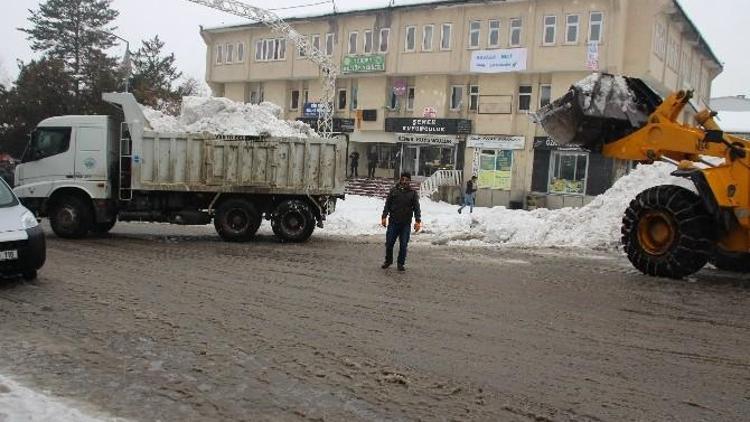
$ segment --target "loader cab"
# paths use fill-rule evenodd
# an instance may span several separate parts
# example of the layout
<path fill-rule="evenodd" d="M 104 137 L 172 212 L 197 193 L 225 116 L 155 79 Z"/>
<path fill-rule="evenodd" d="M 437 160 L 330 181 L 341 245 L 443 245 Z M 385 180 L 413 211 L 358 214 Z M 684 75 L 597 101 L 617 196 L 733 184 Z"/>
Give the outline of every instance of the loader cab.
<path fill-rule="evenodd" d="M 106 116 L 60 116 L 46 119 L 40 123 L 32 133 L 20 164 L 15 168 L 16 194 L 22 198 L 44 198 L 49 196 L 60 187 L 85 185 L 97 192 L 90 192 L 92 197 L 100 197 L 108 188 L 111 161 L 109 155 L 112 149 L 111 120 Z"/>

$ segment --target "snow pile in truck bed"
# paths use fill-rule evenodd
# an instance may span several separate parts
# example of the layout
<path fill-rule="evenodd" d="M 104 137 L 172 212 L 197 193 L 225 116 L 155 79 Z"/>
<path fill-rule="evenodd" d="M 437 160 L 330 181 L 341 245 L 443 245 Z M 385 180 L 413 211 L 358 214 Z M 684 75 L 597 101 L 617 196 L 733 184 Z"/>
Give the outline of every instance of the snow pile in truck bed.
<path fill-rule="evenodd" d="M 256 136 L 266 134 L 277 137 L 288 137 L 305 138 L 315 134 L 308 124 L 296 121 L 280 120 L 282 109 L 273 103 L 265 102 L 257 105 L 235 102 L 229 99 L 220 97 L 183 97 L 181 112 L 180 116 L 172 116 L 148 107 L 143 107 L 144 113 L 151 126 L 155 131 L 164 132 L 207 132 L 215 134 L 250 136 Z"/>
<path fill-rule="evenodd" d="M 583 207 L 554 210 L 540 209 L 531 211 L 507 209 L 503 207 L 487 208 L 475 208 L 473 214 L 468 214 L 468 207 L 462 215 L 457 213 L 457 206 L 423 199 L 421 203 L 424 228 L 422 234 L 416 235 L 415 240 L 422 239 L 438 244 L 495 245 L 522 247 L 572 247 L 614 249 L 619 243 L 622 216 L 628 205 L 641 191 L 654 186 L 665 184 L 675 184 L 695 190 L 690 181 L 670 176 L 675 167 L 664 163 L 657 163 L 653 165 L 641 165 L 628 175 L 620 179 L 605 193 Z M 336 212 L 330 216 L 322 233 L 346 235 L 383 235 L 384 231 L 379 222 L 384 203 L 381 199 L 348 195 L 346 200 L 338 202 Z"/>

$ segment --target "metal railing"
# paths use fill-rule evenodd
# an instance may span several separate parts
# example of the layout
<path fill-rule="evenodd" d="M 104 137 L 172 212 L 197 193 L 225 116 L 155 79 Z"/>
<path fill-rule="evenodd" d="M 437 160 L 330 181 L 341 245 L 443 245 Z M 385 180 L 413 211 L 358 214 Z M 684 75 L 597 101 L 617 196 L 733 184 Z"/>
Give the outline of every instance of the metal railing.
<path fill-rule="evenodd" d="M 431 176 L 423 181 L 420 186 L 420 196 L 430 196 L 436 192 L 441 186 L 461 186 L 462 182 L 462 170 L 438 170 Z"/>

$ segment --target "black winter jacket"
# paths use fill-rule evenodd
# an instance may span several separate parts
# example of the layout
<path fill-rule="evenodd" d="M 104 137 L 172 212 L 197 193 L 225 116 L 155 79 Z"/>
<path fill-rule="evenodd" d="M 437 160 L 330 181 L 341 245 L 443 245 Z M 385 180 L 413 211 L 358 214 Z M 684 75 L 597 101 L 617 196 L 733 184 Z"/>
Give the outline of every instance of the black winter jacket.
<path fill-rule="evenodd" d="M 409 187 L 404 188 L 400 184 L 392 188 L 387 198 L 383 212 L 382 218 L 386 218 L 389 214 L 392 221 L 398 223 L 410 223 L 413 215 L 416 222 L 421 222 L 421 211 L 417 192 Z"/>

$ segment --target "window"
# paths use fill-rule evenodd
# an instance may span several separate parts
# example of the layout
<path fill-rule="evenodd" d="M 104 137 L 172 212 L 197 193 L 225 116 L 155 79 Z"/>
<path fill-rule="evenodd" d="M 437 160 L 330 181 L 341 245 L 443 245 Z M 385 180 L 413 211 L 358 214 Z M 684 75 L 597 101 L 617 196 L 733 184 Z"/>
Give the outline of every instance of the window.
<path fill-rule="evenodd" d="M 518 112 L 529 112 L 531 103 L 532 87 L 527 85 L 521 85 L 519 89 Z"/>
<path fill-rule="evenodd" d="M 298 48 L 298 58 L 302 58 L 306 57 L 306 52 L 300 45 Z M 310 41 L 309 37 L 304 37 L 308 39 L 307 40 L 309 43 Z"/>
<path fill-rule="evenodd" d="M 545 16 L 544 19 L 543 45 L 554 45 L 556 40 L 556 30 L 557 16 Z"/>
<path fill-rule="evenodd" d="M 416 27 L 412 26 L 406 27 L 405 49 L 406 52 L 411 52 L 415 50 L 415 45 Z"/>
<path fill-rule="evenodd" d="M 478 188 L 484 188 L 506 190 L 510 190 L 511 186 L 513 155 L 513 150 L 481 150 L 479 155 Z"/>
<path fill-rule="evenodd" d="M 357 52 L 358 32 L 350 32 L 349 37 L 348 54 L 352 55 L 357 54 Z"/>
<path fill-rule="evenodd" d="M 304 90 L 303 93 L 303 102 L 304 104 L 309 103 L 309 90 Z"/>
<path fill-rule="evenodd" d="M 452 43 L 452 24 L 448 23 L 444 23 L 442 26 L 441 37 L 441 50 L 450 50 Z"/>
<path fill-rule="evenodd" d="M 276 41 L 275 39 L 276 50 L 278 54 L 275 59 L 276 60 L 285 60 L 286 48 L 286 40 L 284 39 L 277 39 Z"/>
<path fill-rule="evenodd" d="M 293 90 L 291 93 L 290 110 L 298 110 L 299 108 L 300 93 L 299 90 Z"/>
<path fill-rule="evenodd" d="M 666 58 L 665 57 L 666 51 L 666 30 L 665 25 L 661 22 L 656 22 L 654 30 L 654 41 L 653 50 L 656 56 L 662 59 Z"/>
<path fill-rule="evenodd" d="M 240 63 L 244 63 L 245 59 L 245 43 L 241 42 L 237 44 L 237 62 Z"/>
<path fill-rule="evenodd" d="M 363 49 L 365 54 L 371 54 L 373 50 L 373 34 L 371 30 L 367 30 L 365 31 L 364 32 L 364 44 Z"/>
<path fill-rule="evenodd" d="M 518 18 L 510 19 L 510 26 L 509 45 L 512 47 L 518 47 L 521 45 L 522 19 Z"/>
<path fill-rule="evenodd" d="M 314 49 L 320 51 L 321 46 L 320 43 L 320 36 L 319 34 L 315 34 L 313 35 L 312 36 L 312 45 Z"/>
<path fill-rule="evenodd" d="M 588 154 L 584 152 L 564 151 L 552 151 L 551 158 L 551 165 L 548 189 L 549 193 L 576 194 L 584 194 L 585 192 L 588 164 Z"/>
<path fill-rule="evenodd" d="M 591 12 L 590 17 L 589 33 L 588 40 L 595 42 L 601 42 L 603 33 L 603 12 Z"/>
<path fill-rule="evenodd" d="M 686 47 L 682 53 L 680 68 L 681 82 L 681 88 L 688 88 L 690 84 L 691 65 L 692 61 L 690 56 L 690 52 Z"/>
<path fill-rule="evenodd" d="M 480 21 L 471 21 L 469 28 L 469 48 L 478 48 L 480 43 L 480 37 L 481 25 Z"/>
<path fill-rule="evenodd" d="M 393 89 L 390 90 L 390 95 L 388 107 L 391 111 L 396 111 L 400 109 L 400 105 L 398 97 Z"/>
<path fill-rule="evenodd" d="M 334 45 L 334 34 L 332 33 L 327 33 L 326 36 L 326 42 L 325 53 L 328 57 L 333 55 Z"/>
<path fill-rule="evenodd" d="M 358 86 L 353 83 L 352 87 L 351 88 L 351 94 L 350 109 L 355 111 L 358 107 Z"/>
<path fill-rule="evenodd" d="M 70 144 L 71 128 L 57 128 L 48 127 L 44 128 L 39 128 L 33 132 L 30 146 L 24 155 L 23 162 L 35 161 L 63 153 L 68 151 Z"/>
<path fill-rule="evenodd" d="M 540 108 L 544 107 L 550 104 L 551 102 L 551 85 L 541 85 L 540 88 Z"/>
<path fill-rule="evenodd" d="M 344 110 L 346 109 L 347 101 L 347 91 L 344 89 L 340 89 L 338 95 L 338 100 L 337 105 L 339 110 Z"/>
<path fill-rule="evenodd" d="M 568 15 L 566 18 L 566 37 L 565 42 L 568 44 L 576 44 L 578 41 L 580 19 L 579 15 Z"/>
<path fill-rule="evenodd" d="M 463 100 L 463 86 L 457 85 L 452 86 L 451 97 L 451 108 L 450 106 L 451 111 L 458 111 L 462 108 Z"/>
<path fill-rule="evenodd" d="M 0 180 L 0 208 L 4 208 L 11 207 L 18 205 L 18 201 L 10 188 L 4 181 L 5 180 Z"/>
<path fill-rule="evenodd" d="M 488 47 L 499 47 L 500 43 L 500 20 L 489 20 Z"/>
<path fill-rule="evenodd" d="M 389 46 L 389 42 L 390 28 L 383 28 L 380 30 L 379 47 L 379 52 L 384 53 L 388 52 Z"/>
<path fill-rule="evenodd" d="M 679 42 L 676 38 L 670 37 L 669 38 L 667 56 L 667 63 L 668 67 L 675 71 L 679 70 L 678 69 L 679 61 Z"/>
<path fill-rule="evenodd" d="M 413 111 L 414 109 L 415 93 L 415 87 L 408 87 L 407 90 L 407 96 L 406 109 L 409 111 Z"/>
<path fill-rule="evenodd" d="M 223 47 L 222 45 L 218 45 L 217 47 L 216 45 L 216 64 L 220 65 L 221 64 L 223 63 Z"/>
<path fill-rule="evenodd" d="M 470 85 L 469 90 L 470 101 L 469 104 L 469 110 L 472 111 L 478 111 L 479 99 L 479 86 L 477 85 Z"/>
<path fill-rule="evenodd" d="M 226 44 L 225 48 L 226 54 L 226 64 L 229 64 L 233 63 L 234 59 L 234 47 L 236 47 L 232 44 Z"/>
<path fill-rule="evenodd" d="M 252 91 L 250 95 L 250 103 L 253 104 L 257 104 L 258 102 L 258 98 L 257 91 Z"/>
<path fill-rule="evenodd" d="M 434 25 L 425 25 L 423 28 L 423 39 L 422 50 L 425 51 L 432 51 L 433 47 L 433 39 Z"/>
<path fill-rule="evenodd" d="M 260 62 L 263 58 L 263 51 L 264 41 L 262 40 L 257 40 L 255 43 L 255 60 Z"/>

